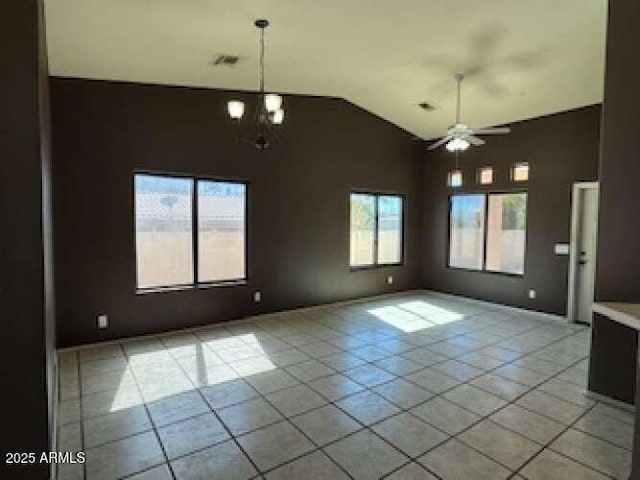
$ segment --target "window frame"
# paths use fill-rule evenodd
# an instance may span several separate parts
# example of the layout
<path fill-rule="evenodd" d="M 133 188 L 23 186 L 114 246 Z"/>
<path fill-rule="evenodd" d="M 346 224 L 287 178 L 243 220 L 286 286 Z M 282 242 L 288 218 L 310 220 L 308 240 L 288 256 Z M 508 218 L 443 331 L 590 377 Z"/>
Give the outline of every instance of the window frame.
<path fill-rule="evenodd" d="M 510 182 L 517 184 L 524 184 L 530 181 L 531 167 L 530 163 L 527 161 L 522 161 L 518 162 L 510 164 Z M 517 180 L 515 177 L 515 172 L 517 168 L 527 166 L 527 178 L 523 180 Z"/>
<path fill-rule="evenodd" d="M 484 187 L 490 187 L 494 185 L 495 181 L 495 169 L 491 166 L 484 166 L 482 167 L 478 167 L 476 171 L 476 181 L 477 185 Z M 482 180 L 482 173 L 487 170 L 491 170 L 491 182 L 487 183 L 483 183 Z"/>
<path fill-rule="evenodd" d="M 217 177 L 200 174 L 190 174 L 158 171 L 134 170 L 132 183 L 133 213 L 132 217 L 134 237 L 135 281 L 134 288 L 136 295 L 163 292 L 205 289 L 211 288 L 248 285 L 250 274 L 249 240 L 250 236 L 249 219 L 249 212 L 250 182 L 245 179 Z M 152 176 L 188 180 L 192 181 L 191 199 L 192 227 L 191 231 L 192 237 L 192 281 L 188 283 L 148 287 L 138 287 L 138 270 L 137 266 L 138 250 L 136 228 L 135 180 L 138 175 Z M 243 184 L 245 189 L 244 216 L 244 231 L 245 235 L 244 250 L 245 276 L 241 279 L 234 279 L 202 282 L 198 282 L 199 266 L 199 252 L 198 199 L 198 181 Z"/>
<path fill-rule="evenodd" d="M 529 192 L 525 189 L 504 189 L 506 190 L 476 191 L 453 193 L 448 195 L 447 241 L 446 269 L 483 274 L 498 275 L 519 278 L 523 278 L 526 273 L 527 248 L 529 231 L 528 224 L 529 217 L 528 213 L 529 207 Z M 527 213 L 525 224 L 525 244 L 523 268 L 523 273 L 506 272 L 487 269 L 487 255 L 488 233 L 487 227 L 489 218 L 489 197 L 493 195 L 504 195 L 507 194 L 526 194 L 526 202 L 525 204 Z M 450 264 L 451 242 L 451 218 L 452 198 L 456 196 L 463 196 L 466 195 L 481 195 L 485 197 L 483 240 L 483 246 L 482 269 L 475 269 L 453 266 Z"/>
<path fill-rule="evenodd" d="M 375 191 L 363 189 L 354 189 L 349 191 L 348 198 L 348 221 L 349 243 L 349 260 L 348 260 L 350 271 L 357 271 L 391 267 L 404 266 L 405 260 L 406 202 L 406 194 L 402 193 L 393 192 Z M 374 204 L 375 208 L 374 215 L 374 240 L 373 263 L 364 265 L 351 265 L 351 250 L 351 199 L 352 195 L 365 195 L 374 197 Z M 379 213 L 379 197 L 396 197 L 400 199 L 402 208 L 400 223 L 401 228 L 400 235 L 400 258 L 399 262 L 383 263 L 379 263 L 378 259 Z"/>

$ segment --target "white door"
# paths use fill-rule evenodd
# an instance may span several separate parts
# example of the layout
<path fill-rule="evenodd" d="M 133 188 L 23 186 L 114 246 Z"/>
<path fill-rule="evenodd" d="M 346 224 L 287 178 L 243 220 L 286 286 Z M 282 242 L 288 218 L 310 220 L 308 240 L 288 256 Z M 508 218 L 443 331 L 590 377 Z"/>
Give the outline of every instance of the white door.
<path fill-rule="evenodd" d="M 578 188 L 578 198 L 574 198 L 574 202 L 577 201 L 577 225 L 575 226 L 576 240 L 575 258 L 572 260 L 576 262 L 575 269 L 575 320 L 590 324 L 592 315 L 591 309 L 594 297 L 597 227 L 598 197 L 598 189 L 596 185 L 589 188 Z"/>

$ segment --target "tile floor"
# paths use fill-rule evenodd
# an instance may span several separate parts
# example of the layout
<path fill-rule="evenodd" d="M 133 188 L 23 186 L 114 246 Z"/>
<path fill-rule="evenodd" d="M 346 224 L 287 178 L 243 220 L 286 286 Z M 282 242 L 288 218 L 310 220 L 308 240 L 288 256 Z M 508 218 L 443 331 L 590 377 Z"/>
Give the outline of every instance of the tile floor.
<path fill-rule="evenodd" d="M 60 353 L 59 450 L 87 452 L 86 464 L 59 466 L 59 479 L 107 480 L 121 478 L 158 480 L 225 479 L 430 479 L 589 479 L 626 478 L 631 463 L 632 414 L 584 397 L 590 331 L 545 316 L 429 292 L 409 292 L 365 301 L 299 310 Z"/>

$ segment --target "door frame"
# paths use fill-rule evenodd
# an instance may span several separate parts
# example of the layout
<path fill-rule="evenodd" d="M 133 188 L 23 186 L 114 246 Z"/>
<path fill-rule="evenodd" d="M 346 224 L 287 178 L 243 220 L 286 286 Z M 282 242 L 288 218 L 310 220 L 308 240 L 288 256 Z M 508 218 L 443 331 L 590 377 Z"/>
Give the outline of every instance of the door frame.
<path fill-rule="evenodd" d="M 577 292 L 576 289 L 578 258 L 579 222 L 582 209 L 582 200 L 581 193 L 586 190 L 594 189 L 596 193 L 596 221 L 598 221 L 599 203 L 599 181 L 593 182 L 577 182 L 573 184 L 572 193 L 571 220 L 571 231 L 569 261 L 568 296 L 567 305 L 568 309 L 567 314 L 567 318 L 570 323 L 576 323 L 576 296 Z M 597 257 L 597 225 L 596 223 L 596 237 L 594 247 L 596 256 L 593 260 L 595 263 Z"/>

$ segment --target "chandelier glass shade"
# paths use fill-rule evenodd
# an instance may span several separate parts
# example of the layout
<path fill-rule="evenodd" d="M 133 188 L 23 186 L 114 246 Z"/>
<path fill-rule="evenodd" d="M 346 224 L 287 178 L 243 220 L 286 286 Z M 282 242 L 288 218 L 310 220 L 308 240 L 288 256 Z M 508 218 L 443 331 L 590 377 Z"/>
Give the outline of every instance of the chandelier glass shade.
<path fill-rule="evenodd" d="M 230 100 L 227 105 L 228 114 L 236 129 L 236 134 L 239 141 L 253 144 L 258 150 L 264 150 L 272 144 L 276 138 L 279 130 L 284 121 L 285 115 L 282 96 L 274 93 L 265 93 L 264 84 L 264 69 L 265 47 L 264 36 L 265 30 L 269 23 L 267 19 L 257 19 L 254 24 L 260 31 L 260 84 L 259 99 L 255 108 L 252 131 L 245 135 L 243 129 L 243 120 L 245 113 L 245 102 L 236 99 Z"/>

